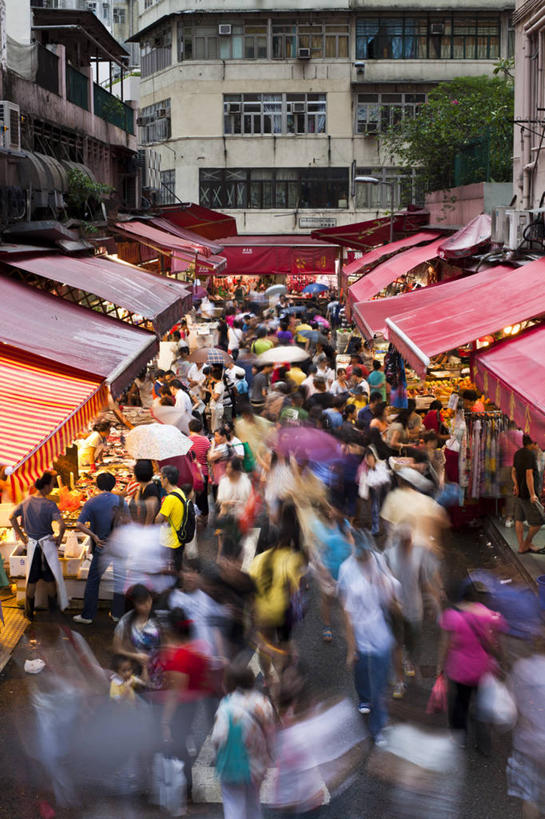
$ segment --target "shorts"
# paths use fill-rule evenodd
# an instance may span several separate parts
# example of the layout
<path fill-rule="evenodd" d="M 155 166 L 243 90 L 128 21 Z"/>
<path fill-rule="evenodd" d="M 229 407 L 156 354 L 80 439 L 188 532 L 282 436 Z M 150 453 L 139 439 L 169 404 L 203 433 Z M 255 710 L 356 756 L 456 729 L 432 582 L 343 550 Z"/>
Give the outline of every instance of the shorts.
<path fill-rule="evenodd" d="M 524 499 L 519 497 L 515 497 L 514 510 L 514 517 L 515 521 L 523 522 L 525 521 L 531 526 L 541 526 L 543 522 L 541 515 L 536 507 L 531 502 L 529 499 Z"/>
<path fill-rule="evenodd" d="M 40 579 L 50 584 L 56 581 L 47 560 L 41 548 L 38 545 L 35 549 L 32 562 L 29 573 L 27 583 L 32 584 L 37 583 Z"/>

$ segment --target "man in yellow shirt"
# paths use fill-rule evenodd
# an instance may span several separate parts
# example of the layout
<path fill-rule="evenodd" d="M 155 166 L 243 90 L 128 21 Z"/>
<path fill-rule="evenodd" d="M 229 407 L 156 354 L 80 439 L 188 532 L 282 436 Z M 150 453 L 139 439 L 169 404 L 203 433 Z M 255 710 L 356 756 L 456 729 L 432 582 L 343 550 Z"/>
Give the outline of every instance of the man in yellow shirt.
<path fill-rule="evenodd" d="M 177 467 L 170 465 L 165 465 L 161 471 L 161 484 L 166 493 L 154 523 L 165 524 L 162 528 L 162 544 L 172 552 L 171 557 L 177 572 L 181 569 L 183 557 L 184 545 L 179 541 L 178 532 L 182 525 L 186 511 L 186 496 L 177 485 L 179 474 Z"/>
<path fill-rule="evenodd" d="M 297 335 L 296 336 L 296 341 L 301 344 L 305 344 L 309 341 L 306 335 L 301 335 L 302 331 L 312 331 L 312 328 L 310 324 L 304 322 L 296 326 L 295 330 Z"/>

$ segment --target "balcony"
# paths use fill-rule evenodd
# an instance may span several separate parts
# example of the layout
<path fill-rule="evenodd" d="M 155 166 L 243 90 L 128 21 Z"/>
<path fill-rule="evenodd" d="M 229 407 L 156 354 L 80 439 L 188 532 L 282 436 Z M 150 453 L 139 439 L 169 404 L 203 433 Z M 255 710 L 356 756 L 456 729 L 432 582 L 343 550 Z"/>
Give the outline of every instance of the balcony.
<path fill-rule="evenodd" d="M 56 54 L 41 44 L 37 42 L 37 64 L 35 82 L 46 90 L 59 95 L 59 60 Z"/>
<path fill-rule="evenodd" d="M 134 134 L 134 110 L 115 96 L 111 94 L 100 86 L 94 83 L 94 111 L 95 115 L 125 131 L 130 134 Z"/>

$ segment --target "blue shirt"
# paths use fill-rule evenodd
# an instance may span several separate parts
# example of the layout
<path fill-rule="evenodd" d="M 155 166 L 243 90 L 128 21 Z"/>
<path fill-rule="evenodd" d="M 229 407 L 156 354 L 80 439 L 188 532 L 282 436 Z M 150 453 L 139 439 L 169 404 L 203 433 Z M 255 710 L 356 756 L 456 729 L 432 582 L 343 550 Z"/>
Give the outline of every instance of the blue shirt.
<path fill-rule="evenodd" d="M 243 395 L 248 394 L 249 390 L 249 386 L 245 377 L 241 379 L 237 379 L 234 385 L 239 395 Z"/>
<path fill-rule="evenodd" d="M 101 540 L 105 540 L 111 533 L 114 514 L 114 509 L 120 504 L 126 507 L 125 501 L 121 497 L 110 492 L 101 492 L 101 493 L 89 499 L 84 505 L 78 518 L 78 522 L 88 525 L 92 532 Z"/>
<path fill-rule="evenodd" d="M 374 415 L 369 405 L 360 410 L 358 414 L 358 422 L 362 425 L 365 430 L 369 429 L 370 424 L 373 419 Z"/>
<path fill-rule="evenodd" d="M 329 408 L 325 410 L 323 414 L 327 416 L 330 423 L 332 429 L 337 429 L 341 427 L 343 423 L 343 416 L 337 409 Z"/>

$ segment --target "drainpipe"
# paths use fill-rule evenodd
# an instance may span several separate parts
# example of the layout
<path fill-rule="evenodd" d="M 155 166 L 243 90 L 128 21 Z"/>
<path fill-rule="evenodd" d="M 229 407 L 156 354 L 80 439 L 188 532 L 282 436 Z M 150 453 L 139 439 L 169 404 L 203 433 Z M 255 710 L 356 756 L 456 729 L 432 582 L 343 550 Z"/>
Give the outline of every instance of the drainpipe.
<path fill-rule="evenodd" d="M 533 171 L 531 160 L 531 134 L 529 128 L 524 128 L 522 135 L 522 150 L 521 163 L 523 179 L 522 208 L 527 210 L 530 206 L 530 177 Z M 530 36 L 524 31 L 524 51 L 525 51 L 523 75 L 524 95 L 524 108 L 522 118 L 524 120 L 532 119 L 531 108 L 531 50 Z"/>

